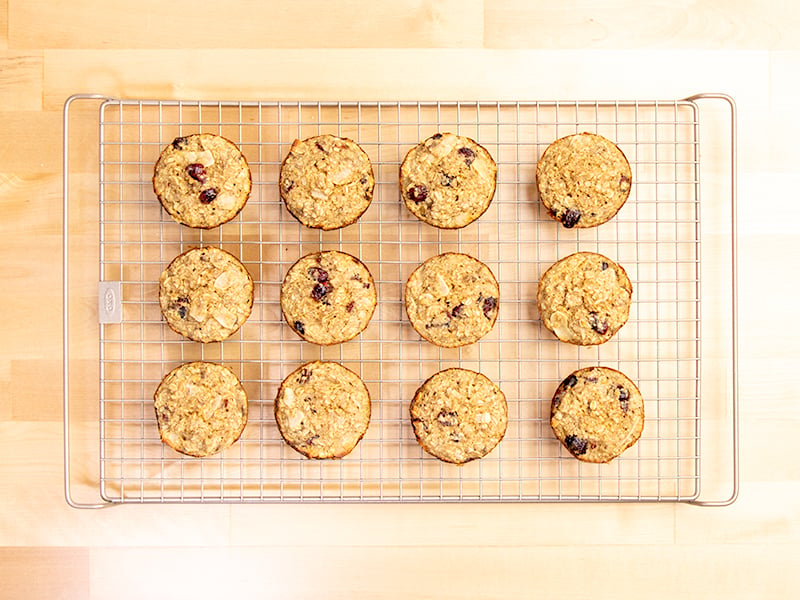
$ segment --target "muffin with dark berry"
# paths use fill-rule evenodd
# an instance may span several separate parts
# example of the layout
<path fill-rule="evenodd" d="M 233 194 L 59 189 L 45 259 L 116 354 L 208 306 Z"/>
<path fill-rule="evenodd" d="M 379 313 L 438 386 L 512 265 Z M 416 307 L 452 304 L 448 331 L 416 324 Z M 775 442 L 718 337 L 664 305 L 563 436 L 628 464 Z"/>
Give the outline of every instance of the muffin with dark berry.
<path fill-rule="evenodd" d="M 234 334 L 250 316 L 254 297 L 254 284 L 250 274 L 238 259 L 224 250 L 214 247 L 203 247 L 188 250 L 177 257 L 164 269 L 159 279 L 159 301 L 162 313 L 169 327 L 186 338 L 203 343 L 222 341 Z"/>
<path fill-rule="evenodd" d="M 580 133 L 558 139 L 548 146 L 537 164 L 536 181 L 540 200 L 552 218 L 558 221 L 566 228 L 589 228 L 605 223 L 615 216 L 628 199 L 632 183 L 631 167 L 623 152 L 611 141 L 600 135 L 589 133 Z"/>
<path fill-rule="evenodd" d="M 371 414 L 371 401 L 367 387 L 356 373 L 338 363 L 327 361 L 312 361 L 301 366 L 284 379 L 278 391 L 274 405 L 274 414 L 281 436 L 296 451 L 310 459 L 332 459 L 343 458 L 352 451 L 367 432 Z"/>
<path fill-rule="evenodd" d="M 406 312 L 412 326 L 418 334 L 431 343 L 443 347 L 458 347 L 474 343 L 491 331 L 497 319 L 499 311 L 499 284 L 489 267 L 473 257 L 463 254 L 450 252 L 431 257 L 414 270 L 407 280 L 404 297 Z"/>
<path fill-rule="evenodd" d="M 281 166 L 279 181 L 280 194 L 289 212 L 299 221 L 308 227 L 329 230 L 341 228 L 351 224 L 358 220 L 371 204 L 375 182 L 371 162 L 365 151 L 354 141 L 347 138 L 326 134 L 302 140 L 295 140 Z"/>
<path fill-rule="evenodd" d="M 472 139 L 450 133 L 437 133 L 414 147 L 407 154 L 400 168 L 400 181 L 401 195 L 409 211 L 422 221 L 439 228 L 448 229 L 462 228 L 479 218 L 489 207 L 494 195 L 496 185 L 497 165 L 489 152 Z"/>
<path fill-rule="evenodd" d="M 410 405 L 411 422 L 418 442 L 426 452 L 443 461 L 459 465 L 485 456 L 495 448 L 505 435 L 508 422 L 508 409 L 505 395 L 496 384 L 482 374 L 467 369 L 451 368 L 439 372 L 428 379 L 417 391 Z"/>
<path fill-rule="evenodd" d="M 639 440 L 644 427 L 645 414 L 643 397 L 635 384 L 621 372 L 605 367 L 588 367 L 573 372 L 563 380 L 556 390 L 551 403 L 551 426 L 556 436 L 570 453 L 580 461 L 595 463 L 606 463 L 617 457 Z"/>
<path fill-rule="evenodd" d="M 287 272 L 281 287 L 280 302 L 284 318 L 292 329 L 305 340 L 320 345 L 330 345 L 348 341 L 363 331 L 369 324 L 377 303 L 377 291 L 372 277 L 366 266 L 358 259 L 346 253 L 338 251 L 323 251 L 307 255 L 298 260 Z"/>
<path fill-rule="evenodd" d="M 612 260 L 600 254 L 589 252 L 578 252 L 565 257 L 548 268 L 542 276 L 538 286 L 537 300 L 538 308 L 543 325 L 561 341 L 584 346 L 601 344 L 610 340 L 628 320 L 632 298 L 632 284 L 625 270 Z"/>
<path fill-rule="evenodd" d="M 228 368 L 219 364 L 200 361 L 180 365 L 166 375 L 154 393 L 154 405 L 159 433 L 163 443 L 183 454 L 196 457 L 206 457 L 221 452 L 235 443 L 244 431 L 248 416 L 248 404 L 247 393 L 236 375 Z"/>
<path fill-rule="evenodd" d="M 208 229 L 216 227 L 234 218 L 246 204 L 251 190 L 251 173 L 245 157 L 234 143 L 218 135 L 203 133 L 178 137 L 165 147 L 156 163 L 153 178 L 154 191 L 165 210 L 174 220 L 189 227 Z"/>

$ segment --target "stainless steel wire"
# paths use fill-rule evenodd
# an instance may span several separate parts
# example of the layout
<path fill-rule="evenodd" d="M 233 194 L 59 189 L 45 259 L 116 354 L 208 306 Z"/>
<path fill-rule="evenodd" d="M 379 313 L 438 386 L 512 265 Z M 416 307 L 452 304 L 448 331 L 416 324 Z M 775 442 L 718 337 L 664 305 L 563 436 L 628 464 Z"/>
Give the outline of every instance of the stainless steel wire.
<path fill-rule="evenodd" d="M 122 320 L 100 326 L 100 494 L 107 502 L 194 502 L 693 501 L 700 494 L 701 252 L 698 109 L 694 101 L 602 102 L 196 102 L 105 99 L 100 109 L 100 281 L 121 285 Z M 273 419 L 273 400 L 281 380 L 304 361 L 336 360 L 361 375 L 373 399 L 372 421 L 365 437 L 350 455 L 337 461 L 309 461 L 283 443 Z M 247 157 L 253 176 L 253 192 L 239 217 L 213 230 L 193 230 L 174 223 L 162 210 L 152 191 L 153 166 L 162 148 L 175 137 L 201 131 L 220 134 L 237 143 Z M 457 365 L 484 373 L 501 387 L 508 398 L 510 423 L 504 440 L 489 456 L 461 467 L 441 463 L 419 449 L 408 416 L 408 405 L 417 387 L 435 371 Z M 498 185 L 492 206 L 478 221 L 460 231 L 439 230 L 417 221 L 403 206 L 398 189 L 399 164 L 410 147 L 439 130 L 471 137 L 488 149 L 498 163 Z M 378 307 L 368 328 L 356 340 L 332 347 L 319 347 L 300 340 L 282 321 L 278 298 L 283 273 L 302 255 L 321 249 L 340 249 L 359 257 L 369 267 L 378 286 Z M 162 377 L 176 365 L 195 359 L 224 363 L 239 376 L 250 396 L 250 421 L 240 441 L 218 456 L 195 460 L 175 453 L 159 441 L 151 397 Z M 370 157 L 377 181 L 372 205 L 354 225 L 328 233 L 301 227 L 281 204 L 277 184 L 280 164 L 293 140 L 328 132 L 356 140 Z M 417 337 L 405 318 L 401 292 L 407 277 L 424 259 L 450 249 L 472 254 L 491 267 L 501 286 L 500 313 L 493 331 L 478 343 L 458 349 L 440 349 Z M 597 132 L 615 141 L 630 160 L 634 182 L 631 198 L 612 221 L 595 229 L 567 230 L 549 218 L 537 200 L 534 166 L 546 146 L 556 138 L 581 131 Z M 578 367 L 600 364 L 618 369 L 636 381 L 646 400 L 646 425 L 640 442 L 607 466 L 579 463 L 562 448 L 549 429 L 549 401 L 560 380 Z M 166 327 L 157 300 L 159 274 L 171 259 L 192 246 L 219 245 L 240 258 L 257 284 L 252 315 L 237 334 L 222 343 L 202 345 L 183 339 Z M 557 259 L 579 250 L 602 252 L 625 267 L 635 287 L 630 320 L 610 342 L 596 347 L 575 347 L 558 342 L 539 322 L 535 300 L 539 275 Z"/>

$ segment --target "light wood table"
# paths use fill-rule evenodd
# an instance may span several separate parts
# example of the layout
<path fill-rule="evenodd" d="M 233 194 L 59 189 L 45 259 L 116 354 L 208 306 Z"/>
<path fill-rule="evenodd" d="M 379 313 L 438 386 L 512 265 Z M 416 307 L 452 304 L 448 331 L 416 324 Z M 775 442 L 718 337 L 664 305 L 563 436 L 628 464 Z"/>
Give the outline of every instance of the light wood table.
<path fill-rule="evenodd" d="M 798 297 L 800 157 L 795 140 L 799 139 L 800 8 L 789 2 L 644 2 L 566 3 L 514 0 L 426 0 L 270 3 L 235 1 L 212 7 L 189 1 L 121 3 L 0 0 L 0 180 L 4 331 L 0 362 L 0 589 L 2 598 L 176 598 L 199 597 L 361 598 L 678 597 L 731 598 L 795 597 L 800 559 L 800 472 L 794 454 L 800 426 L 800 409 L 796 397 L 800 331 Z M 737 502 L 726 508 L 704 508 L 683 504 L 413 504 L 125 505 L 97 511 L 74 510 L 64 501 L 62 437 L 62 106 L 70 94 L 89 91 L 122 98 L 201 99 L 425 100 L 676 99 L 706 91 L 731 93 L 739 106 L 741 491 Z M 78 219 L 91 216 L 97 197 L 79 199 Z M 723 386 L 730 373 L 714 373 Z"/>

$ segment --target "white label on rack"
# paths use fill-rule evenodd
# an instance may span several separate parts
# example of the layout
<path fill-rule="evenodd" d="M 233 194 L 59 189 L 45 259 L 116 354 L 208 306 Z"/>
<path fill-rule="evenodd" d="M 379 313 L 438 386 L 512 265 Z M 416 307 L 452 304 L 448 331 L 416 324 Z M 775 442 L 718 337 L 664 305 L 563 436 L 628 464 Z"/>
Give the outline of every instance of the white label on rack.
<path fill-rule="evenodd" d="M 122 323 L 122 303 L 121 282 L 107 282 L 101 281 L 99 284 L 99 312 L 98 310 L 100 324 L 109 323 Z"/>

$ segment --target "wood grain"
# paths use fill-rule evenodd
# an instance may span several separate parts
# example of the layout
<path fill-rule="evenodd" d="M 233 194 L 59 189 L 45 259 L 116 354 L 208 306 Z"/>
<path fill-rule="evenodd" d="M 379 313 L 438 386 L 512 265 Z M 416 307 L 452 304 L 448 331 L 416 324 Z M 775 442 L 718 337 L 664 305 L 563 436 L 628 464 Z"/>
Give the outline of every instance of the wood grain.
<path fill-rule="evenodd" d="M 7 598 L 25 598 L 29 600 L 70 600 L 89 597 L 90 591 L 89 576 L 90 554 L 88 549 L 80 549 L 60 547 L 1 547 L 0 552 L 0 596 Z"/>
<path fill-rule="evenodd" d="M 565 3 L 519 0 L 492 0 L 485 3 L 485 48 L 543 47 L 571 49 L 675 48 L 717 49 L 721 48 L 738 49 L 749 48 L 800 49 L 800 39 L 790 32 L 800 27 L 800 10 L 796 3 L 772 0 L 755 3 L 745 0 L 723 3 L 712 0 L 683 0 L 672 2 L 618 0 L 602 3 L 583 1 Z"/>
<path fill-rule="evenodd" d="M 0 0 L 0 49 L 4 49 L 8 48 L 8 0 Z"/>
<path fill-rule="evenodd" d="M 0 110 L 41 110 L 42 106 L 42 53 L 22 53 L 3 51 L 0 55 Z"/>
<path fill-rule="evenodd" d="M 9 34 L 9 46 L 15 48 L 66 48 L 89 49 L 132 48 L 270 48 L 479 47 L 483 40 L 483 3 L 479 0 L 401 0 L 389 3 L 366 0 L 350 0 L 334 3 L 323 0 L 300 0 L 293 2 L 263 2 L 256 0 L 237 0 L 223 4 L 208 4 L 201 6 L 193 0 L 178 0 L 167 3 L 151 0 L 138 1 L 134 10 L 124 5 L 114 7 L 95 0 L 82 0 L 66 3 L 55 3 L 44 0 L 9 0 L 9 18 L 15 23 Z M 192 70 L 203 71 L 202 60 L 189 65 Z"/>
<path fill-rule="evenodd" d="M 279 518 L 264 520 L 258 518 L 258 510 L 254 507 L 233 507 L 231 515 L 231 544 L 244 546 L 253 535 L 263 540 L 262 546 L 282 545 L 287 536 L 298 540 L 313 539 L 317 530 L 325 529 L 329 534 L 322 544 L 331 548 L 392 545 L 397 546 L 435 547 L 443 544 L 456 547 L 500 546 L 519 547 L 534 545 L 559 546 L 588 543 L 581 530 L 584 516 L 594 524 L 592 528 L 592 544 L 672 544 L 674 540 L 673 506 L 641 506 L 599 505 L 577 507 L 573 505 L 549 506 L 543 511 L 532 510 L 528 505 L 412 505 L 394 507 L 377 505 L 357 506 L 326 506 L 312 515 L 302 506 L 273 507 L 272 512 Z M 583 518 L 570 523 L 570 515 L 575 515 L 578 509 Z"/>
<path fill-rule="evenodd" d="M 164 598 L 208 594 L 314 599 L 324 590 L 325 599 L 372 599 L 414 597 L 456 600 L 565 596 L 590 597 L 602 600 L 625 597 L 627 589 L 646 590 L 649 598 L 691 597 L 746 598 L 782 596 L 792 588 L 781 574 L 800 566 L 798 555 L 787 552 L 773 558 L 768 546 L 712 545 L 704 547 L 620 546 L 585 547 L 577 559 L 574 548 L 533 546 L 521 548 L 482 546 L 466 548 L 444 544 L 437 547 L 398 546 L 354 547 L 325 553 L 325 559 L 309 565 L 306 558 L 316 546 L 296 545 L 280 548 L 232 548 L 131 550 L 97 548 L 92 550 L 93 597 L 136 598 L 146 596 L 151 587 L 144 574 L 156 573 L 158 564 L 170 564 L 170 578 L 159 579 Z M 193 573 L 227 572 L 227 579 L 196 578 Z M 581 564 L 577 573 L 572 566 L 576 560 Z M 734 567 L 747 562 L 748 569 Z M 356 575 L 353 565 L 360 565 Z"/>
<path fill-rule="evenodd" d="M 6 389 L 7 397 L 10 401 L 10 420 L 19 421 L 59 421 L 63 415 L 62 404 L 59 399 L 63 392 L 61 377 L 40 377 L 45 373 L 55 373 L 60 365 L 50 359 L 20 357 L 10 362 L 10 380 Z M 40 356 L 57 352 L 59 347 L 50 348 L 37 345 Z M 38 337 L 50 333 L 49 330 L 37 332 L 29 328 L 24 335 L 28 336 L 32 333 Z M 23 315 L 18 318 L 22 322 L 30 322 L 29 315 Z M 33 300 L 42 301 L 41 296 L 36 299 L 32 298 L 27 301 Z M 51 299 L 47 304 L 55 304 Z M 52 316 L 57 319 L 60 315 Z"/>
<path fill-rule="evenodd" d="M 13 101 L 9 109 L 0 111 L 0 129 L 3 133 L 3 141 L 0 145 L 0 173 L 5 173 L 8 179 L 0 181 L 4 193 L 10 193 L 21 186 L 29 188 L 25 190 L 30 198 L 32 189 L 39 189 L 39 185 L 29 180 L 39 178 L 46 174 L 58 174 L 61 168 L 61 113 L 57 111 L 28 110 L 25 106 L 14 106 L 13 102 L 25 101 L 24 93 L 19 100 Z M 41 85 L 33 79 L 30 84 L 41 90 Z M 5 226 L 9 226 L 9 221 L 5 221 Z"/>
<path fill-rule="evenodd" d="M 4 323 L 0 367 L 0 598 L 79 598 L 204 597 L 214 593 L 290 598 L 354 598 L 436 597 L 446 599 L 544 597 L 638 598 L 725 597 L 731 600 L 798 596 L 800 477 L 794 444 L 800 417 L 796 391 L 800 321 L 796 318 L 797 278 L 791 276 L 800 260 L 797 152 L 800 51 L 800 3 L 783 1 L 663 0 L 552 3 L 541 0 L 445 0 L 259 2 L 239 0 L 209 9 L 188 0 L 127 2 L 0 0 L 0 256 L 3 278 L 0 295 Z M 68 95 L 92 91 L 129 98 L 247 99 L 672 99 L 707 90 L 731 92 L 739 104 L 740 266 L 741 497 L 731 508 L 707 509 L 684 505 L 484 504 L 438 505 L 129 505 L 98 511 L 76 511 L 65 504 L 63 488 L 61 290 L 61 110 Z M 99 501 L 96 298 L 89 293 L 72 297 L 71 489 L 80 501 Z M 72 181 L 70 238 L 75 282 L 90 289 L 97 277 L 97 179 L 91 177 L 98 153 L 97 107 L 77 111 L 69 172 Z M 727 386 L 726 339 L 706 340 L 704 393 L 713 395 Z M 728 246 L 719 236 L 726 222 L 704 219 L 704 254 Z M 722 425 L 723 418 L 704 424 L 704 437 Z M 581 571 L 563 569 L 577 562 Z"/>
<path fill-rule="evenodd" d="M 53 209 L 60 204 L 60 177 L 54 173 L 41 172 L 31 173 L 31 169 L 58 168 L 41 162 L 35 167 L 29 157 L 35 156 L 42 141 L 41 136 L 25 162 L 9 147 L 0 151 L 10 157 L 2 163 L 10 170 L 0 174 L 0 190 L 5 218 L 0 223 L 0 235 L 4 241 L 4 256 L 24 256 L 27 260 L 18 260 L 5 268 L 1 296 L 4 300 L 4 312 L 8 320 L 5 336 L 6 343 L 0 347 L 0 372 L 7 372 L 13 379 L 5 389 L 3 404 L 10 418 L 24 414 L 37 414 L 39 419 L 56 419 L 60 417 L 58 394 L 60 377 L 45 375 L 54 372 L 61 344 L 54 330 L 60 324 L 59 291 L 56 282 L 60 281 L 60 266 L 54 258 L 60 256 L 60 211 Z M 13 126 L 6 129 L 19 140 L 16 151 L 31 148 L 29 133 L 37 131 L 35 125 L 26 131 L 16 128 L 41 119 L 26 119 L 26 113 L 20 113 Z M 19 369 L 32 369 L 27 375 L 17 378 L 12 373 L 20 374 Z M 41 156 L 47 161 L 46 149 Z M 32 368 L 38 361 L 39 369 Z M 29 343 L 34 338 L 39 343 Z"/>
<path fill-rule="evenodd" d="M 414 49 L 410 50 L 379 49 L 366 52 L 351 49 L 255 50 L 111 50 L 100 52 L 76 50 L 45 50 L 44 67 L 44 105 L 47 110 L 59 110 L 68 96 L 77 92 L 97 92 L 115 97 L 214 100 L 286 99 L 339 100 L 512 100 L 593 99 L 680 98 L 706 90 L 721 90 L 736 94 L 737 100 L 745 105 L 765 101 L 769 72 L 768 55 L 760 53 L 740 53 L 734 62 L 722 53 L 651 51 L 637 58 L 648 72 L 661 73 L 662 77 L 620 78 L 615 65 L 632 59 L 626 51 L 572 52 L 537 50 Z M 531 73 L 534 65 L 547 66 L 548 77 Z M 205 69 L 201 73 L 189 67 L 196 61 L 202 61 Z M 746 69 L 748 80 L 738 77 Z M 355 70 L 359 78 L 350 77 Z"/>
<path fill-rule="evenodd" d="M 770 104 L 768 113 L 770 117 L 769 123 L 765 123 L 771 141 L 764 170 L 773 175 L 777 173 L 783 174 L 783 180 L 779 181 L 771 177 L 759 183 L 767 183 L 781 189 L 790 189 L 798 183 L 798 172 L 796 168 L 796 153 L 787 150 L 800 134 L 800 123 L 795 114 L 797 106 L 797 91 L 795 82 L 800 71 L 800 52 L 770 52 L 769 81 L 768 85 Z M 784 221 L 777 224 L 788 234 L 791 227 Z"/>
<path fill-rule="evenodd" d="M 15 24 L 8 32 L 7 47 L 18 49 L 41 48 L 99 49 L 150 48 L 457 48 L 601 48 L 608 49 L 641 48 L 752 49 L 797 50 L 800 44 L 794 32 L 800 24 L 800 10 L 796 3 L 774 0 L 755 3 L 744 0 L 722 3 L 717 0 L 671 2 L 615 0 L 601 4 L 583 1 L 558 4 L 541 0 L 405 0 L 390 3 L 353 0 L 333 4 L 319 0 L 284 3 L 237 0 L 217 8 L 199 7 L 189 0 L 180 0 L 166 4 L 151 0 L 138 3 L 135 11 L 89 0 L 53 4 L 44 0 L 8 0 L 8 18 Z"/>

